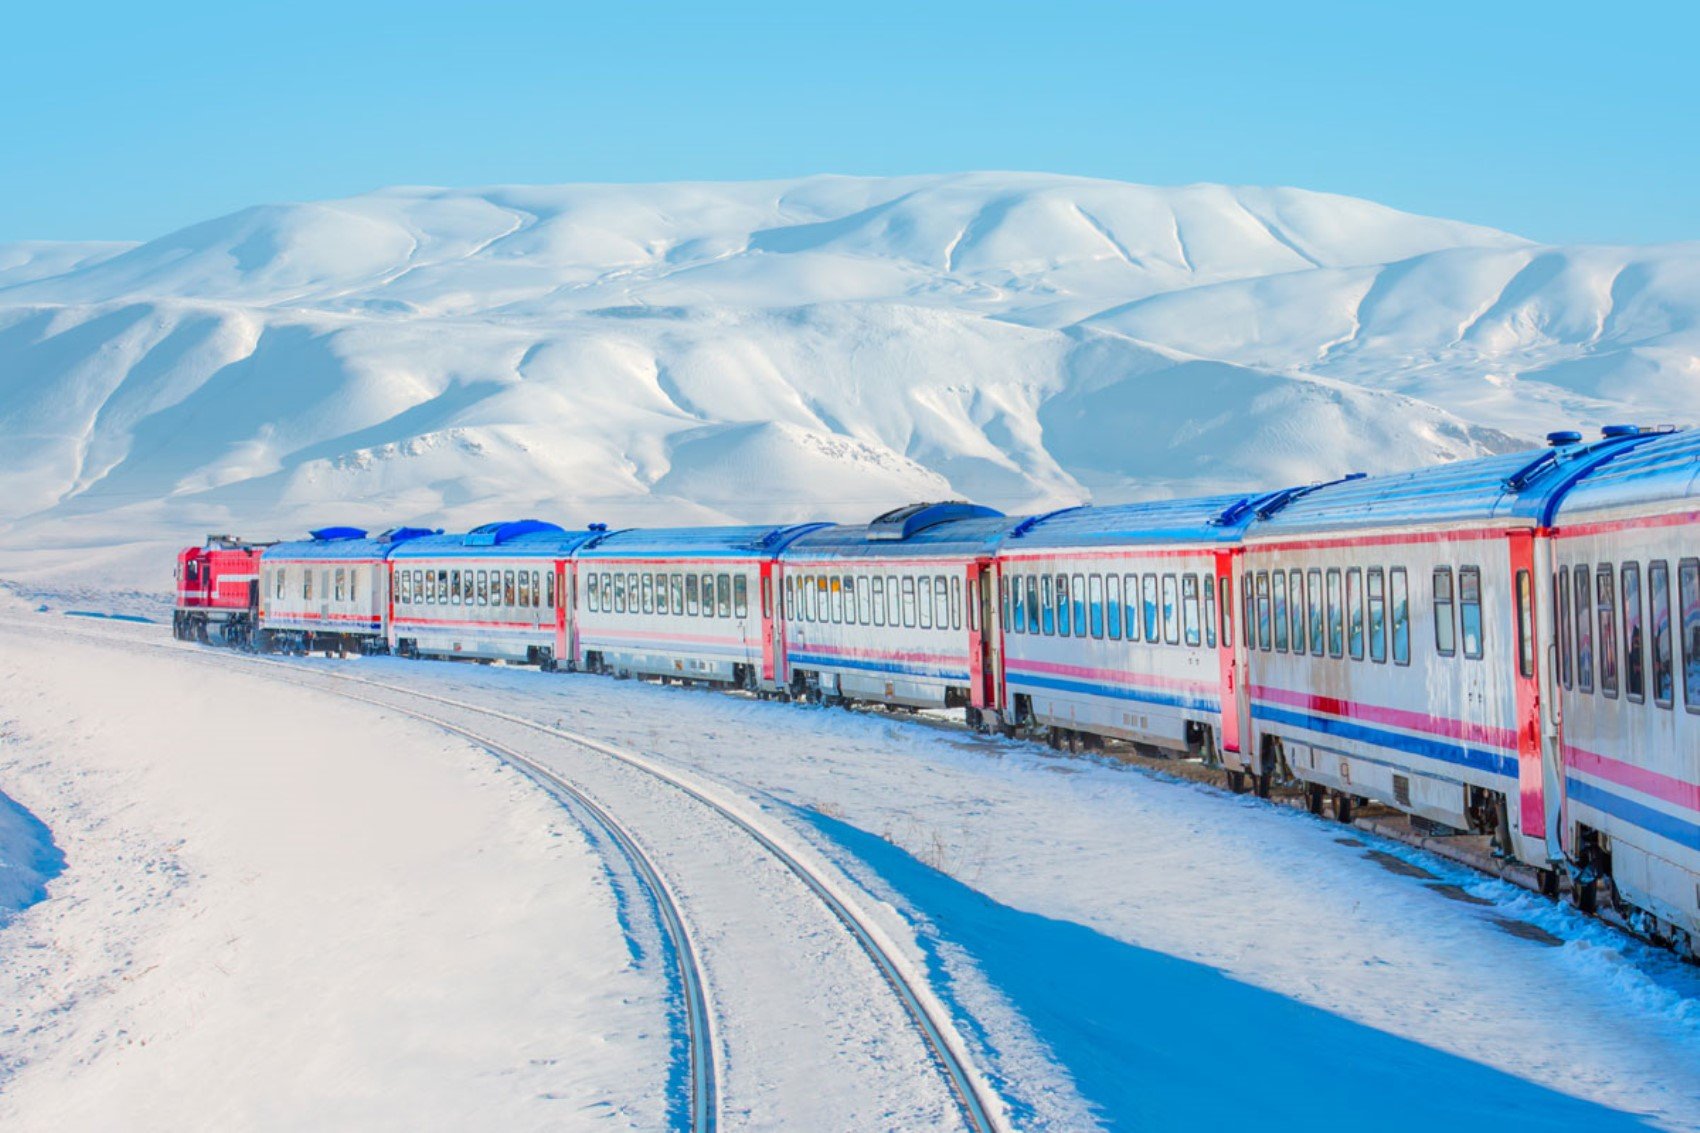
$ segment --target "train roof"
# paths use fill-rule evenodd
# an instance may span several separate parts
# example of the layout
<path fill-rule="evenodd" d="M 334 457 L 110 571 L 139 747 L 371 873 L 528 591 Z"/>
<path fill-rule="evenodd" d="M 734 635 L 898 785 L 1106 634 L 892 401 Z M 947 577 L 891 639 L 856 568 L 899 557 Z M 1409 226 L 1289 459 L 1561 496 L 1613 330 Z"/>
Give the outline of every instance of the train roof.
<path fill-rule="evenodd" d="M 641 528 L 599 533 L 577 550 L 575 557 L 583 560 L 620 558 L 676 558 L 683 559 L 771 557 L 800 535 L 827 525 L 819 523 L 782 525 L 751 525 L 687 528 Z"/>
<path fill-rule="evenodd" d="M 586 542 L 604 533 L 606 528 L 599 526 L 578 530 L 567 530 L 555 524 L 531 519 L 485 524 L 464 533 L 445 534 L 439 533 L 407 541 L 396 548 L 391 557 L 396 560 L 428 558 L 486 558 L 498 555 L 549 558 L 571 554 Z"/>
<path fill-rule="evenodd" d="M 1007 554 L 1031 550 L 1157 543 L 1234 543 L 1261 507 L 1275 506 L 1293 490 L 1260 494 L 1227 494 L 1103 506 L 1081 506 L 1030 517 L 1015 526 L 1001 548 Z"/>
<path fill-rule="evenodd" d="M 343 526 L 319 528 L 309 533 L 310 539 L 279 542 L 266 548 L 261 559 L 346 561 L 353 560 L 387 559 L 393 551 L 413 540 L 440 534 L 439 530 L 411 527 L 398 527 L 373 536 L 363 529 Z"/>
<path fill-rule="evenodd" d="M 1667 501 L 1686 500 L 1693 502 L 1700 494 L 1700 430 L 1692 429 L 1660 435 L 1619 454 L 1592 470 L 1555 504 L 1554 515 L 1559 523 L 1589 514 Z"/>
<path fill-rule="evenodd" d="M 886 513 L 863 525 L 823 525 L 798 538 L 785 549 L 784 557 L 811 559 L 878 559 L 991 554 L 1019 521 L 990 508 L 958 501 L 912 504 Z"/>
<path fill-rule="evenodd" d="M 1612 427 L 1603 438 L 1584 443 L 1578 433 L 1554 433 L 1550 447 L 1456 462 L 1396 474 L 1354 478 L 1320 486 L 1268 515 L 1260 514 L 1245 532 L 1248 540 L 1317 532 L 1333 532 L 1403 526 L 1441 526 L 1515 520 L 1538 526 L 1558 499 L 1591 470 L 1653 437 L 1630 427 Z"/>

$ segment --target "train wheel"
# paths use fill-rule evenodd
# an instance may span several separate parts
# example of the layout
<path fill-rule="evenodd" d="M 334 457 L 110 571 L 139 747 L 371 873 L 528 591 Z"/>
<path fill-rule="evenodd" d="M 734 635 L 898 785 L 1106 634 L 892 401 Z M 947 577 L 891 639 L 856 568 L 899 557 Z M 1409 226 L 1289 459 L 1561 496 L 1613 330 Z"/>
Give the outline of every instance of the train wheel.
<path fill-rule="evenodd" d="M 1321 785 L 1306 783 L 1305 788 L 1306 806 L 1309 813 L 1318 816 L 1324 815 L 1326 791 Z"/>
<path fill-rule="evenodd" d="M 1246 773 L 1238 770 L 1229 770 L 1225 772 L 1226 786 L 1229 791 L 1234 794 L 1243 794 L 1246 789 Z"/>
<path fill-rule="evenodd" d="M 1255 776 L 1254 783 L 1256 797 L 1264 799 L 1271 798 L 1272 771 L 1266 769 Z"/>
<path fill-rule="evenodd" d="M 1349 794 L 1337 791 L 1332 793 L 1334 816 L 1340 823 L 1350 825 L 1353 821 L 1353 799 Z"/>

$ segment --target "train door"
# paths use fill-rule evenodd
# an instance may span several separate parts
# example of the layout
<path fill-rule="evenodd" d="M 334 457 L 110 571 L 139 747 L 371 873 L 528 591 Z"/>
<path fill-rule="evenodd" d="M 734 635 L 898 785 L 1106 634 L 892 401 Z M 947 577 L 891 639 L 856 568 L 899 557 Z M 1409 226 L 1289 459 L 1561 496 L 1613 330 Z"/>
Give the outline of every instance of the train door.
<path fill-rule="evenodd" d="M 785 575 L 783 566 L 778 561 L 769 561 L 764 567 L 764 587 L 770 584 L 773 591 L 773 615 L 767 628 L 765 652 L 771 655 L 772 661 L 771 679 L 774 685 L 783 688 L 790 683 L 787 634 L 787 616 L 790 612 L 785 607 L 786 586 L 784 581 Z"/>
<path fill-rule="evenodd" d="M 761 622 L 761 643 L 762 653 L 760 678 L 764 685 L 776 684 L 777 664 L 781 645 L 778 626 L 781 619 L 777 616 L 776 563 L 771 559 L 763 559 L 759 565 L 759 595 Z"/>
<path fill-rule="evenodd" d="M 1533 532 L 1525 529 L 1508 533 L 1511 592 L 1512 639 L 1516 750 L 1518 771 L 1517 827 L 1524 839 L 1545 843 L 1546 836 L 1542 709 L 1539 679 L 1542 663 L 1539 646 L 1536 600 L 1537 594 Z"/>
<path fill-rule="evenodd" d="M 997 572 L 990 558 L 968 563 L 966 574 L 966 591 L 968 598 L 968 644 L 970 667 L 970 705 L 980 709 L 998 709 L 1002 704 L 1002 668 L 1001 623 L 999 612 Z"/>
<path fill-rule="evenodd" d="M 1227 762 L 1236 766 L 1244 761 L 1237 756 L 1242 750 L 1242 738 L 1249 730 L 1249 698 L 1243 691 L 1244 667 L 1239 645 L 1244 631 L 1236 628 L 1236 612 L 1239 606 L 1234 566 L 1239 553 L 1235 551 L 1217 551 L 1215 555 L 1215 575 L 1217 591 L 1219 689 L 1221 714 L 1220 746 L 1223 753 L 1235 753 Z"/>
<path fill-rule="evenodd" d="M 577 663 L 576 621 L 572 607 L 573 584 L 576 579 L 576 564 L 567 560 L 557 560 L 551 564 L 551 578 L 554 595 L 554 654 L 558 665 L 565 666 Z"/>

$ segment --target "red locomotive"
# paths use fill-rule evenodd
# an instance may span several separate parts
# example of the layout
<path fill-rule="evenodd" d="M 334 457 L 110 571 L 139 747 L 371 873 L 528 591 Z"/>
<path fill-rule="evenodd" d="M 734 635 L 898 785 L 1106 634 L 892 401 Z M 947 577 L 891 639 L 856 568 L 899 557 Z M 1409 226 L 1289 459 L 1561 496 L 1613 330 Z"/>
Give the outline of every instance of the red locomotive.
<path fill-rule="evenodd" d="M 176 594 L 173 624 L 175 638 L 207 642 L 215 638 L 225 644 L 245 647 L 251 642 L 257 625 L 261 552 L 268 544 L 251 543 L 226 535 L 209 535 L 204 546 L 186 548 L 178 554 L 176 570 Z"/>

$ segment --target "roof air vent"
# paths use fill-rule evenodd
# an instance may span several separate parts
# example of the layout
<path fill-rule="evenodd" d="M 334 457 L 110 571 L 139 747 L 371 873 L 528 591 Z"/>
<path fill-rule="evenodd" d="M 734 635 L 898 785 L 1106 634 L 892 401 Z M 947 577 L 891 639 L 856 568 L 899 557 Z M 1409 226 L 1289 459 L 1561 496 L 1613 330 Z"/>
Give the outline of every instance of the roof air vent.
<path fill-rule="evenodd" d="M 905 540 L 922 531 L 946 522 L 975 518 L 1002 518 L 1004 514 L 993 509 L 960 501 L 944 501 L 908 505 L 880 515 L 867 525 L 867 540 L 873 542 Z"/>
<path fill-rule="evenodd" d="M 366 530 L 348 526 L 332 526 L 309 531 L 311 538 L 316 541 L 331 541 L 364 539 L 368 534 Z"/>
<path fill-rule="evenodd" d="M 1557 447 L 1579 443 L 1583 438 L 1580 432 L 1569 430 L 1548 432 L 1545 439 L 1550 447 Z"/>
<path fill-rule="evenodd" d="M 1638 435 L 1640 431 L 1639 427 L 1631 424 L 1614 424 L 1604 426 L 1601 430 L 1602 437 L 1611 439 Z"/>

